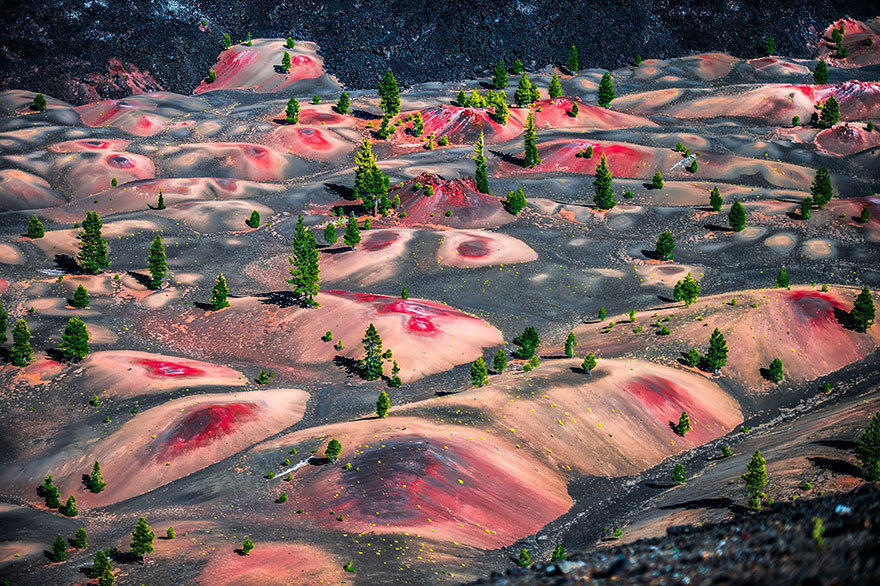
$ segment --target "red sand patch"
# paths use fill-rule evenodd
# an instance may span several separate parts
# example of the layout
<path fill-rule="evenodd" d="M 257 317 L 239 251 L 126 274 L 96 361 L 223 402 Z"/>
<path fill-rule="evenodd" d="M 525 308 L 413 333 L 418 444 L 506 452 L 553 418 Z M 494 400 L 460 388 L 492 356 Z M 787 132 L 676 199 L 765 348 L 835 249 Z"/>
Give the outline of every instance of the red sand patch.
<path fill-rule="evenodd" d="M 242 422 L 253 420 L 257 415 L 258 407 L 252 403 L 227 403 L 227 404 L 202 407 L 189 413 L 185 418 L 177 422 L 174 428 L 168 431 L 161 441 L 161 446 L 153 457 L 158 461 L 163 461 L 175 458 L 183 453 L 203 448 L 218 440 L 222 439 L 239 427 Z"/>
<path fill-rule="evenodd" d="M 822 130 L 814 139 L 817 146 L 824 151 L 841 156 L 848 156 L 880 145 L 880 132 L 868 132 L 860 126 L 845 124 Z"/>
<path fill-rule="evenodd" d="M 399 187 L 392 188 L 389 193 L 390 199 L 399 196 L 401 200 L 401 208 L 408 215 L 399 222 L 407 226 L 434 226 L 439 225 L 462 228 L 496 227 L 513 221 L 515 217 L 507 213 L 503 208 L 500 199 L 477 191 L 473 178 L 455 179 L 446 180 L 429 173 L 424 174 L 405 182 Z M 430 185 L 433 189 L 433 195 L 427 195 L 425 188 Z M 421 183 L 422 189 L 415 190 L 415 183 Z M 447 211 L 451 212 L 451 216 L 446 216 Z"/>
<path fill-rule="evenodd" d="M 491 118 L 489 109 L 479 108 L 465 108 L 449 105 L 442 105 L 421 110 L 425 126 L 422 137 L 434 132 L 436 139 L 447 136 L 452 144 L 474 144 L 477 140 L 481 131 L 484 132 L 484 139 L 487 144 L 494 144 L 504 142 L 518 136 L 522 131 L 522 124 L 511 116 L 506 125 L 500 125 Z"/>
<path fill-rule="evenodd" d="M 195 143 L 183 144 L 177 147 L 166 147 L 164 154 L 169 157 L 167 163 L 176 173 L 202 175 L 201 165 L 211 169 L 219 168 L 227 173 L 232 173 L 231 178 L 255 181 L 279 181 L 288 177 L 290 164 L 296 159 L 279 149 L 253 143 L 215 142 L 213 143 Z M 217 175 L 226 174 L 222 172 Z"/>
<path fill-rule="evenodd" d="M 147 368 L 151 376 L 170 376 L 174 377 L 183 376 L 200 376 L 206 374 L 203 370 L 182 364 L 170 362 L 148 359 L 137 360 L 137 363 Z"/>
<path fill-rule="evenodd" d="M 441 243 L 437 252 L 437 260 L 441 265 L 462 268 L 512 264 L 532 261 L 537 259 L 537 253 L 522 241 L 508 235 L 489 231 L 475 230 L 469 231 L 459 230 L 441 232 Z"/>
<path fill-rule="evenodd" d="M 575 98 L 565 97 L 541 100 L 534 104 L 536 127 L 541 128 L 580 130 L 629 128 L 638 127 L 656 127 L 655 123 L 646 118 L 627 114 L 592 104 L 586 104 Z M 528 109 L 513 109 L 511 113 L 511 118 L 516 119 L 521 128 L 525 126 L 528 114 Z M 569 116 L 574 100 L 578 102 L 579 112 L 577 117 Z"/>
<path fill-rule="evenodd" d="M 692 401 L 690 394 L 677 384 L 663 377 L 650 375 L 637 377 L 624 385 L 623 389 L 641 403 L 658 421 L 677 423 L 682 411 L 687 411 L 691 420 L 692 429 L 687 436 L 689 440 L 695 440 L 699 443 L 703 443 L 712 439 L 717 435 L 704 424 L 716 422 L 715 416 L 702 406 Z"/>
<path fill-rule="evenodd" d="M 213 586 L 262 586 L 267 584 L 288 586 L 314 584 L 337 584 L 346 582 L 341 562 L 328 552 L 315 546 L 298 543 L 270 542 L 256 541 L 254 549 L 246 556 L 236 555 L 227 548 L 218 549 L 198 577 L 198 583 Z"/>

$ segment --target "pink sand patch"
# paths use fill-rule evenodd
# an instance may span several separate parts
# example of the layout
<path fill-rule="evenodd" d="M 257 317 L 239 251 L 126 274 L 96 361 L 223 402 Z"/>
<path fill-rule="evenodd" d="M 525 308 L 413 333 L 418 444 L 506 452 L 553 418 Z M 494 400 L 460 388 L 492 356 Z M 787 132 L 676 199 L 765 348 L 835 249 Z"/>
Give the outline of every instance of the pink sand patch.
<path fill-rule="evenodd" d="M 361 303 L 369 304 L 375 307 L 378 314 L 400 314 L 410 316 L 405 324 L 410 333 L 432 335 L 441 331 L 436 319 L 477 320 L 475 317 L 435 302 L 423 300 L 408 300 L 381 295 L 350 292 L 338 290 L 329 290 L 324 293 L 335 295 Z"/>
<path fill-rule="evenodd" d="M 671 421 L 676 424 L 682 411 L 686 411 L 690 418 L 692 429 L 687 435 L 688 439 L 701 443 L 714 439 L 716 434 L 706 427 L 707 423 L 717 426 L 721 424 L 712 413 L 699 403 L 692 399 L 690 393 L 675 383 L 665 378 L 654 375 L 636 377 L 624 385 L 624 390 L 631 395 L 650 413 L 659 421 L 663 423 Z"/>
<path fill-rule="evenodd" d="M 346 583 L 342 563 L 327 551 L 311 545 L 295 543 L 257 541 L 253 550 L 246 556 L 237 555 L 225 548 L 218 548 L 198 577 L 198 583 L 208 586 L 263 586 L 268 584 L 285 586 Z"/>
<path fill-rule="evenodd" d="M 365 240 L 360 244 L 360 248 L 370 252 L 376 252 L 387 248 L 400 239 L 399 234 L 393 231 L 382 231 L 380 232 L 371 232 Z"/>
<path fill-rule="evenodd" d="M 177 363 L 150 359 L 143 359 L 136 362 L 146 368 L 151 376 L 170 376 L 174 377 L 183 376 L 200 376 L 205 374 L 204 370 L 186 365 Z"/>
<path fill-rule="evenodd" d="M 452 266 L 460 268 L 468 268 L 502 264 L 506 265 L 532 261 L 537 259 L 537 253 L 522 241 L 511 236 L 495 232 L 478 230 L 452 230 L 442 232 L 442 240 L 437 252 L 437 261 L 444 266 Z"/>
<path fill-rule="evenodd" d="M 225 403 L 227 404 L 205 406 L 191 412 L 183 419 L 177 422 L 173 428 L 159 441 L 161 446 L 156 452 L 154 458 L 158 461 L 174 458 L 181 454 L 202 448 L 226 436 L 239 427 L 242 422 L 250 421 L 256 418 L 258 409 L 254 403 Z"/>
<path fill-rule="evenodd" d="M 493 144 L 507 141 L 519 135 L 522 131 L 522 124 L 511 115 L 506 125 L 501 125 L 494 121 L 490 115 L 490 110 L 482 108 L 465 108 L 449 105 L 442 105 L 421 110 L 425 126 L 423 136 L 434 133 L 436 138 L 447 136 L 452 143 L 459 144 L 473 144 L 477 139 L 481 130 L 484 134 L 485 143 Z"/>
<path fill-rule="evenodd" d="M 400 222 L 407 226 L 430 226 L 443 225 L 458 228 L 475 228 L 499 226 L 514 221 L 515 217 L 509 214 L 503 209 L 500 199 L 491 195 L 478 192 L 472 177 L 448 180 L 432 174 L 424 173 L 417 177 L 391 189 L 389 193 L 390 199 L 399 196 L 401 200 L 401 208 L 408 215 Z M 434 194 L 428 195 L 426 186 L 431 186 Z M 420 190 L 415 189 L 416 182 L 423 186 Z M 452 215 L 446 216 L 448 210 Z"/>
<path fill-rule="evenodd" d="M 216 74 L 216 80 L 210 84 L 203 80 L 193 94 L 222 89 L 252 90 L 258 93 L 269 93 L 284 90 L 303 80 L 320 78 L 323 74 L 323 61 L 317 54 L 317 44 L 298 41 L 294 49 L 285 48 L 283 39 L 254 39 L 251 46 L 237 44 L 222 52 L 213 68 Z M 291 67 L 286 73 L 278 68 L 284 51 L 288 52 L 291 58 Z"/>
<path fill-rule="evenodd" d="M 817 146 L 824 151 L 841 156 L 848 156 L 880 145 L 880 132 L 868 132 L 858 125 L 843 124 L 820 131 L 814 139 Z"/>
<path fill-rule="evenodd" d="M 106 139 L 88 138 L 90 139 L 72 140 L 54 144 L 47 147 L 49 151 L 60 153 L 66 153 L 83 151 L 104 150 L 124 151 L 131 141 L 120 139 Z"/>

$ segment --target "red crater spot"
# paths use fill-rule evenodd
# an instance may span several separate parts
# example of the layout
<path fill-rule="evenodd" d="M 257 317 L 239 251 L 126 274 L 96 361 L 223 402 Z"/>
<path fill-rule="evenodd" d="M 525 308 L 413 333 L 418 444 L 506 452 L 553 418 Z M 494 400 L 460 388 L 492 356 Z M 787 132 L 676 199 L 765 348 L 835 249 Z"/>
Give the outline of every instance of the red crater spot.
<path fill-rule="evenodd" d="M 262 147 L 254 145 L 244 145 L 243 149 L 245 153 L 249 156 L 253 158 L 264 158 L 268 154 L 268 150 Z"/>
<path fill-rule="evenodd" d="M 239 424 L 255 419 L 257 407 L 254 403 L 230 403 L 222 405 L 214 405 L 201 407 L 187 415 L 170 429 L 161 441 L 161 446 L 156 455 L 156 460 L 164 460 L 173 458 L 185 452 L 205 447 L 215 441 L 231 433 Z"/>
<path fill-rule="evenodd" d="M 195 376 L 201 376 L 205 375 L 205 371 L 200 369 L 181 364 L 171 362 L 148 359 L 143 359 L 136 362 L 148 370 L 148 374 L 153 376 L 168 377 Z"/>
<path fill-rule="evenodd" d="M 432 335 L 440 331 L 435 319 L 476 320 L 477 318 L 438 303 L 427 301 L 406 300 L 388 296 L 335 290 L 325 291 L 332 294 L 361 303 L 370 303 L 376 306 L 378 314 L 403 314 L 411 316 L 405 325 L 410 332 Z"/>
<path fill-rule="evenodd" d="M 305 109 L 300 113 L 299 124 L 314 125 L 329 124 L 327 125 L 339 124 L 345 121 L 345 117 L 339 114 L 322 112 L 310 109 Z"/>
<path fill-rule="evenodd" d="M 122 169 L 130 169 L 135 167 L 135 163 L 130 159 L 122 155 L 110 155 L 106 160 L 107 164 L 112 167 Z"/>
<path fill-rule="evenodd" d="M 670 380 L 657 376 L 640 376 L 624 384 L 624 390 L 638 400 L 641 405 L 662 425 L 668 421 L 677 422 L 682 411 L 686 411 L 689 415 L 693 429 L 692 432 L 697 434 L 698 439 L 705 439 L 707 432 L 705 425 L 716 422 L 716 418 L 704 409 L 697 406 L 687 391 Z"/>
<path fill-rule="evenodd" d="M 370 252 L 375 252 L 384 249 L 388 247 L 399 239 L 398 233 L 387 231 L 389 232 L 379 232 L 371 234 L 361 245 L 361 248 Z"/>
<path fill-rule="evenodd" d="M 795 315 L 800 321 L 813 327 L 820 327 L 837 326 L 838 323 L 834 313 L 835 309 L 843 309 L 842 303 L 832 295 L 826 293 L 807 291 L 792 291 L 786 295 Z"/>
<path fill-rule="evenodd" d="M 299 136 L 304 144 L 314 149 L 324 151 L 332 149 L 333 145 L 327 140 L 323 136 L 319 130 L 310 128 L 302 128 L 297 130 Z"/>
<path fill-rule="evenodd" d="M 461 256 L 469 258 L 479 258 L 487 256 L 489 253 L 489 248 L 485 239 L 473 239 L 460 243 L 457 248 L 457 253 Z"/>

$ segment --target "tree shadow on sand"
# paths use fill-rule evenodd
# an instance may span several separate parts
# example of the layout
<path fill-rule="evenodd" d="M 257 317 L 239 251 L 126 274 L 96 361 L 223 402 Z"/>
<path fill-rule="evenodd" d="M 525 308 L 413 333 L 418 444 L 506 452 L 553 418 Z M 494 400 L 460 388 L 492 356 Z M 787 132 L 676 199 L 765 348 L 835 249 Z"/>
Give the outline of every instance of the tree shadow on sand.
<path fill-rule="evenodd" d="M 680 509 L 689 510 L 701 509 L 716 510 L 721 510 L 726 509 L 731 510 L 735 507 L 741 506 L 731 499 L 726 497 L 719 497 L 715 498 L 705 498 L 695 499 L 683 502 L 657 507 L 661 510 L 676 510 Z"/>
<path fill-rule="evenodd" d="M 66 254 L 56 254 L 53 259 L 57 268 L 64 271 L 69 274 L 77 275 L 81 274 L 85 274 L 77 263 L 75 258 Z"/>
<path fill-rule="evenodd" d="M 360 372 L 357 360 L 352 358 L 340 355 L 336 355 L 333 359 L 334 365 L 344 370 L 348 376 L 357 376 Z"/>
<path fill-rule="evenodd" d="M 811 444 L 840 450 L 849 451 L 854 450 L 857 446 L 856 441 L 835 439 L 827 439 L 823 440 L 818 440 L 810 443 Z"/>
<path fill-rule="evenodd" d="M 281 308 L 298 307 L 303 308 L 314 307 L 305 303 L 303 298 L 299 297 L 290 291 L 277 291 L 267 293 L 254 295 L 259 299 L 261 303 L 268 305 L 274 305 Z"/>
<path fill-rule="evenodd" d="M 515 165 L 520 166 L 524 166 L 524 159 L 510 154 L 499 151 L 489 150 L 491 154 L 505 162 Z"/>
<path fill-rule="evenodd" d="M 808 457 L 807 459 L 812 465 L 836 474 L 846 475 L 858 478 L 862 478 L 862 471 L 855 465 L 845 460 L 833 458 L 819 457 Z"/>

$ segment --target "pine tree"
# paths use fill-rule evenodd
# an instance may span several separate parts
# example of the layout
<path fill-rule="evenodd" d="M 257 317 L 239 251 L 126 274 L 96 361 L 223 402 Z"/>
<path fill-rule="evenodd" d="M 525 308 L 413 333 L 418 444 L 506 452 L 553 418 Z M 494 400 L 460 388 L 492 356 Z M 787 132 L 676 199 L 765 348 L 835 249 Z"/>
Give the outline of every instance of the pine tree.
<path fill-rule="evenodd" d="M 250 551 L 252 551 L 254 547 L 254 543 L 249 539 L 245 539 L 242 544 L 241 550 L 244 555 L 248 555 Z"/>
<path fill-rule="evenodd" d="M 578 53 L 576 46 L 573 44 L 569 50 L 568 59 L 568 69 L 572 74 L 576 74 L 579 70 L 579 66 Z"/>
<path fill-rule="evenodd" d="M 289 270 L 291 277 L 285 280 L 288 284 L 293 285 L 293 293 L 302 299 L 302 304 L 308 307 L 317 305 L 314 299 L 319 289 L 320 274 L 319 259 L 316 239 L 312 231 L 304 226 L 303 219 L 300 215 L 295 226 L 293 245 L 293 256 L 288 259 L 291 266 Z"/>
<path fill-rule="evenodd" d="M 102 492 L 107 485 L 103 478 L 99 462 L 96 460 L 93 465 L 93 469 L 89 476 L 88 488 L 91 492 L 96 493 Z"/>
<path fill-rule="evenodd" d="M 390 116 L 386 113 L 382 118 L 379 128 L 376 130 L 376 134 L 380 139 L 384 140 L 388 138 L 393 132 L 390 122 Z"/>
<path fill-rule="evenodd" d="M 849 314 L 849 319 L 853 326 L 860 331 L 864 332 L 874 324 L 875 316 L 875 307 L 870 290 L 866 284 L 856 298 L 853 307 Z"/>
<path fill-rule="evenodd" d="M 828 74 L 827 65 L 824 61 L 820 59 L 817 64 L 813 72 L 813 79 L 816 84 L 824 84 L 828 83 Z"/>
<path fill-rule="evenodd" d="M 353 249 L 361 240 L 360 229 L 358 225 L 356 217 L 354 215 L 350 215 L 347 222 L 343 236 L 343 241 L 345 245 Z"/>
<path fill-rule="evenodd" d="M 470 375 L 472 385 L 476 387 L 482 387 L 488 383 L 488 370 L 487 365 L 483 357 L 479 357 L 471 364 Z"/>
<path fill-rule="evenodd" d="M 158 197 L 156 209 L 158 210 L 162 210 L 166 209 L 166 205 L 164 201 L 164 197 L 161 189 L 159 189 L 158 192 Z"/>
<path fill-rule="evenodd" d="M 524 67 L 520 59 L 516 58 L 512 67 L 511 70 L 513 74 L 524 74 Z"/>
<path fill-rule="evenodd" d="M 565 355 L 570 358 L 576 356 L 575 349 L 577 345 L 577 341 L 574 332 L 569 332 L 566 339 L 564 347 Z"/>
<path fill-rule="evenodd" d="M 788 288 L 790 281 L 789 275 L 785 266 L 782 266 L 777 276 L 776 281 L 776 286 L 779 288 Z"/>
<path fill-rule="evenodd" d="M 488 103 L 493 107 L 492 118 L 496 122 L 501 125 L 506 125 L 509 117 L 509 108 L 507 102 L 506 94 L 502 91 L 491 93 L 487 98 Z"/>
<path fill-rule="evenodd" d="M 90 337 L 85 323 L 79 317 L 75 316 L 70 318 L 66 327 L 62 335 L 61 353 L 70 361 L 78 361 L 85 357 L 90 351 L 88 342 Z"/>
<path fill-rule="evenodd" d="M 323 234 L 325 241 L 330 245 L 334 245 L 338 240 L 337 226 L 331 222 L 324 227 Z"/>
<path fill-rule="evenodd" d="M 331 462 L 336 462 L 338 458 L 342 451 L 342 447 L 340 442 L 335 439 L 331 439 L 328 444 L 325 450 L 325 457 Z"/>
<path fill-rule="evenodd" d="M 417 137 L 422 135 L 424 131 L 424 120 L 421 112 L 417 112 L 412 115 L 412 125 L 413 135 Z"/>
<path fill-rule="evenodd" d="M 676 245 L 674 238 L 668 230 L 665 230 L 658 238 L 655 248 L 655 254 L 662 260 L 672 260 L 674 257 L 673 252 Z"/>
<path fill-rule="evenodd" d="M 531 558 L 529 552 L 524 546 L 520 551 L 518 557 L 516 561 L 516 565 L 523 568 L 527 567 L 531 565 Z"/>
<path fill-rule="evenodd" d="M 5 344 L 8 338 L 7 330 L 8 328 L 8 314 L 3 307 L 2 302 L 0 302 L 0 344 Z"/>
<path fill-rule="evenodd" d="M 489 188 L 486 160 L 484 152 L 484 134 L 482 129 L 474 149 L 474 153 L 472 156 L 475 162 L 475 182 L 478 191 L 486 194 L 490 193 Z"/>
<path fill-rule="evenodd" d="M 519 347 L 517 354 L 520 359 L 529 359 L 533 357 L 537 348 L 540 344 L 540 340 L 537 332 L 533 326 L 527 326 L 522 334 L 513 339 L 513 343 Z"/>
<path fill-rule="evenodd" d="M 765 39 L 764 46 L 765 54 L 769 56 L 774 54 L 776 50 L 775 45 L 775 41 L 772 35 L 768 35 Z"/>
<path fill-rule="evenodd" d="M 152 242 L 148 257 L 148 266 L 151 276 L 150 289 L 159 289 L 167 274 L 167 266 L 165 249 L 159 234 L 157 234 Z"/>
<path fill-rule="evenodd" d="M 95 274 L 110 266 L 107 244 L 101 234 L 102 222 L 96 212 L 89 211 L 82 225 L 82 230 L 77 236 L 79 243 L 80 250 L 77 257 L 79 265 L 84 271 Z"/>
<path fill-rule="evenodd" d="M 674 433 L 682 437 L 686 435 L 687 432 L 691 430 L 691 426 L 689 417 L 686 411 L 682 411 L 678 423 L 674 427 Z"/>
<path fill-rule="evenodd" d="M 715 328 L 710 337 L 709 345 L 705 359 L 708 367 L 713 371 L 717 371 L 727 364 L 728 349 L 725 338 L 718 328 Z"/>
<path fill-rule="evenodd" d="M 880 410 L 871 419 L 867 427 L 860 435 L 857 440 L 855 449 L 857 456 L 862 468 L 865 479 L 869 481 L 875 481 L 880 480 Z"/>
<path fill-rule="evenodd" d="M 86 549 L 88 546 L 88 536 L 85 528 L 81 527 L 76 531 L 73 542 L 75 547 L 78 549 Z"/>
<path fill-rule="evenodd" d="M 507 87 L 509 81 L 509 77 L 503 60 L 499 59 L 498 63 L 495 65 L 493 73 L 493 86 L 497 89 L 501 90 Z"/>
<path fill-rule="evenodd" d="M 867 223 L 870 219 L 870 211 L 868 207 L 863 207 L 860 213 L 859 220 L 862 223 Z"/>
<path fill-rule="evenodd" d="M 215 69 L 211 68 L 205 78 L 206 83 L 210 84 L 215 82 L 217 77 Z M 115 177 L 112 181 L 116 181 Z"/>
<path fill-rule="evenodd" d="M 597 359 L 592 352 L 586 355 L 580 367 L 589 374 L 590 374 L 592 370 L 596 368 L 597 364 Z"/>
<path fill-rule="evenodd" d="M 710 205 L 715 212 L 720 212 L 722 208 L 723 200 L 716 185 L 710 193 L 710 197 L 709 201 Z"/>
<path fill-rule="evenodd" d="M 660 170 L 656 170 L 652 177 L 651 185 L 652 189 L 662 189 L 664 184 L 663 176 Z"/>
<path fill-rule="evenodd" d="M 699 284 L 692 276 L 689 271 L 684 279 L 678 281 L 674 287 L 674 300 L 685 302 L 686 307 L 696 301 L 701 291 Z"/>
<path fill-rule="evenodd" d="M 29 109 L 36 111 L 42 111 L 46 110 L 47 106 L 47 102 L 45 96 L 39 93 L 34 96 L 34 97 Z"/>
<path fill-rule="evenodd" d="M 781 382 L 784 378 L 783 364 L 780 358 L 774 358 L 771 362 L 769 368 L 769 375 L 771 379 L 775 382 Z"/>
<path fill-rule="evenodd" d="M 36 215 L 32 215 L 28 222 L 26 233 L 26 237 L 33 239 L 38 239 L 43 237 L 45 233 L 44 227 L 42 223 Z"/>
<path fill-rule="evenodd" d="M 507 365 L 507 357 L 505 353 L 502 349 L 498 349 L 493 358 L 493 368 L 495 372 L 499 374 L 505 370 Z"/>
<path fill-rule="evenodd" d="M 550 98 L 557 98 L 563 96 L 563 91 L 558 77 L 555 72 L 551 79 L 548 89 L 548 94 Z"/>
<path fill-rule="evenodd" d="M 538 152 L 536 142 L 536 137 L 534 112 L 530 111 L 528 115 L 526 126 L 524 132 L 524 141 L 525 155 L 523 163 L 525 167 L 534 167 L 541 162 Z"/>
<path fill-rule="evenodd" d="M 599 163 L 596 168 L 596 173 L 594 183 L 594 202 L 597 208 L 604 210 L 613 208 L 616 204 L 612 188 L 613 175 L 607 163 L 606 156 L 603 154 Z"/>
<path fill-rule="evenodd" d="M 686 472 L 683 463 L 676 463 L 673 471 L 672 480 L 675 484 L 680 485 L 684 484 L 686 481 Z"/>
<path fill-rule="evenodd" d="M 229 290 L 224 275 L 220 272 L 212 289 L 211 307 L 214 311 L 230 306 L 228 299 Z"/>
<path fill-rule="evenodd" d="M 556 547 L 551 555 L 551 562 L 555 562 L 564 561 L 566 557 L 566 551 L 564 547 L 563 547 L 561 543 L 557 543 Z"/>
<path fill-rule="evenodd" d="M 615 97 L 615 92 L 613 80 L 609 72 L 606 72 L 601 79 L 598 87 L 597 98 L 597 103 L 604 108 L 608 108 Z"/>
<path fill-rule="evenodd" d="M 518 85 L 514 95 L 514 101 L 518 107 L 525 107 L 529 105 L 534 101 L 533 98 L 532 85 L 527 74 L 523 73 L 518 83 Z"/>
<path fill-rule="evenodd" d="M 296 124 L 299 120 L 300 112 L 300 108 L 295 98 L 291 97 L 288 101 L 286 106 L 285 113 L 285 121 L 289 124 Z"/>
<path fill-rule="evenodd" d="M 112 566 L 107 553 L 105 550 L 98 550 L 93 557 L 93 563 L 91 573 L 93 577 L 101 575 L 108 572 L 112 572 Z"/>
<path fill-rule="evenodd" d="M 246 46 L 252 46 L 252 36 L 249 30 L 246 34 L 246 39 L 241 43 Z"/>
<path fill-rule="evenodd" d="M 257 210 L 253 210 L 250 215 L 246 222 L 246 223 L 250 228 L 255 229 L 259 228 L 261 221 L 261 216 Z"/>
<path fill-rule="evenodd" d="M 744 206 L 738 201 L 734 201 L 729 212 L 729 222 L 734 231 L 739 232 L 745 228 L 746 224 L 746 212 Z"/>
<path fill-rule="evenodd" d="M 53 543 L 52 550 L 52 558 L 54 562 L 62 562 L 67 560 L 67 543 L 65 539 L 61 536 L 57 536 Z"/>
<path fill-rule="evenodd" d="M 367 380 L 375 380 L 380 379 L 383 373 L 382 366 L 382 340 L 375 326 L 371 323 L 366 330 L 362 343 L 364 348 L 364 357 L 360 360 L 358 365 L 361 377 Z"/>
<path fill-rule="evenodd" d="M 70 495 L 64 505 L 58 510 L 65 516 L 70 517 L 74 517 L 78 515 L 78 510 L 76 502 L 76 498 L 72 495 Z"/>
<path fill-rule="evenodd" d="M 839 104 L 834 95 L 830 95 L 821 108 L 820 115 L 821 122 L 827 127 L 831 127 L 839 121 L 840 117 L 840 109 Z"/>
<path fill-rule="evenodd" d="M 288 48 L 293 49 L 295 46 L 295 41 L 290 37 L 286 37 L 285 47 Z"/>
<path fill-rule="evenodd" d="M 456 104 L 461 107 L 468 107 L 468 101 L 467 96 L 465 90 L 461 89 L 459 92 L 456 100 Z"/>
<path fill-rule="evenodd" d="M 31 361 L 31 356 L 33 352 L 30 342 L 31 335 L 28 328 L 27 322 L 23 319 L 19 319 L 12 329 L 13 344 L 9 354 L 11 363 L 16 366 L 27 366 Z"/>
<path fill-rule="evenodd" d="M 290 71 L 291 65 L 291 58 L 288 52 L 284 50 L 281 62 L 281 69 L 286 73 Z"/>
<path fill-rule="evenodd" d="M 53 476 L 49 475 L 38 489 L 39 494 L 44 497 L 46 507 L 52 509 L 58 509 L 61 505 L 59 498 L 60 496 L 60 492 L 58 488 L 54 483 Z"/>
<path fill-rule="evenodd" d="M 350 108 L 350 95 L 346 92 L 342 92 L 339 98 L 335 107 L 336 111 L 341 114 L 347 114 Z"/>
<path fill-rule="evenodd" d="M 76 289 L 74 293 L 73 297 L 71 301 L 71 306 L 79 309 L 87 307 L 89 304 L 89 295 L 85 287 L 81 283 Z"/>
<path fill-rule="evenodd" d="M 747 472 L 740 477 L 745 482 L 747 492 L 750 498 L 750 506 L 755 510 L 760 510 L 761 506 L 760 500 L 765 496 L 762 491 L 767 483 L 766 461 L 762 456 L 760 450 L 755 451 L 747 465 Z"/>
<path fill-rule="evenodd" d="M 820 209 L 824 209 L 825 205 L 831 200 L 834 194 L 829 172 L 824 165 L 820 165 L 817 169 L 811 187 L 811 196 L 815 205 Z"/>
<path fill-rule="evenodd" d="M 506 210 L 513 215 L 517 215 L 526 207 L 527 203 L 522 187 L 517 188 L 519 189 L 509 191 L 506 199 L 502 202 Z"/>
<path fill-rule="evenodd" d="M 391 388 L 398 388 L 403 384 L 399 375 L 400 371 L 400 368 L 396 360 L 392 361 L 391 377 L 388 384 Z M 389 353 L 392 351 L 388 350 L 387 352 Z"/>
<path fill-rule="evenodd" d="M 387 175 L 379 169 L 371 148 L 369 140 L 365 138 L 356 156 L 354 197 L 362 200 L 364 207 L 374 213 L 384 213 L 392 204 L 388 199 L 389 179 Z"/>
<path fill-rule="evenodd" d="M 380 98 L 379 104 L 385 114 L 392 117 L 397 115 L 400 111 L 400 107 L 401 101 L 397 82 L 392 72 L 388 70 L 380 82 L 378 91 Z"/>
<path fill-rule="evenodd" d="M 377 399 L 376 406 L 376 411 L 377 415 L 381 418 L 385 418 L 389 410 L 390 406 L 390 399 L 387 393 L 383 390 L 379 395 Z"/>
<path fill-rule="evenodd" d="M 579 115 L 579 106 L 577 102 L 577 101 L 572 100 L 571 107 L 568 113 L 569 116 L 575 118 Z"/>
<path fill-rule="evenodd" d="M 229 33 L 224 33 L 222 42 L 223 46 L 225 49 L 229 49 L 231 47 L 232 43 Z"/>
<path fill-rule="evenodd" d="M 174 529 L 173 526 L 169 526 L 166 531 L 166 537 L 168 540 L 172 540 L 176 538 L 176 534 Z"/>
<path fill-rule="evenodd" d="M 130 545 L 131 554 L 141 559 L 142 564 L 146 555 L 154 551 L 154 546 L 153 542 L 155 534 L 146 521 L 145 517 L 140 517 L 137 522 L 135 528 L 132 533 L 132 539 Z"/>
<path fill-rule="evenodd" d="M 801 203 L 801 215 L 802 219 L 807 220 L 811 218 L 811 210 L 813 203 L 813 199 L 808 196 L 803 199 Z"/>

